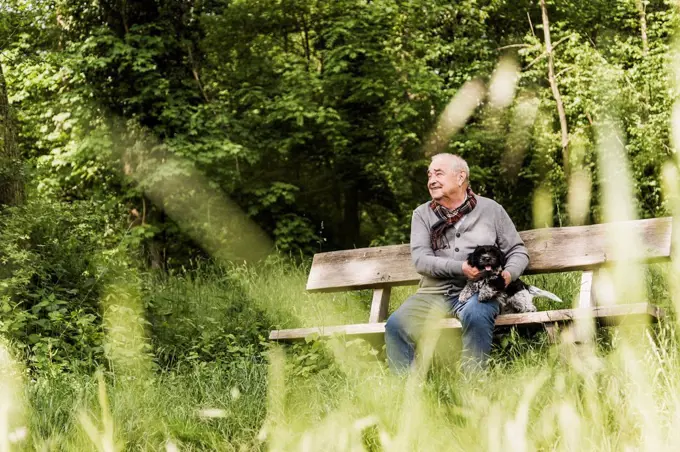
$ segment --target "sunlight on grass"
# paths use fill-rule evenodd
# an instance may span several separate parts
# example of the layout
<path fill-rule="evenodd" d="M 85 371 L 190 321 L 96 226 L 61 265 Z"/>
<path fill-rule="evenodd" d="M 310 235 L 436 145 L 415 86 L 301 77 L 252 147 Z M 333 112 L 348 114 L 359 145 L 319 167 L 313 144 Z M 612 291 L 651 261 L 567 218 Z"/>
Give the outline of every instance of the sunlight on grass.
<path fill-rule="evenodd" d="M 548 228 L 553 226 L 553 219 L 554 215 L 553 208 L 553 203 L 551 191 L 547 186 L 543 185 L 538 188 L 534 194 L 533 205 L 533 219 L 534 227 L 538 229 L 543 228 Z"/>
<path fill-rule="evenodd" d="M 272 250 L 271 240 L 241 209 L 220 190 L 214 187 L 207 178 L 189 161 L 175 157 L 165 156 L 153 165 L 143 164 L 134 167 L 128 163 L 126 174 L 137 182 L 144 193 L 166 212 L 181 228 L 189 236 L 202 246 L 211 256 L 220 261 L 241 261 L 256 262 L 266 257 Z M 141 160 L 147 149 L 154 149 L 153 144 L 149 138 L 140 135 L 136 146 L 138 155 L 132 154 Z M 130 158 L 128 154 L 122 153 L 126 158 Z"/>
<path fill-rule="evenodd" d="M 508 181 L 516 181 L 518 176 L 528 147 L 532 139 L 531 132 L 538 113 L 540 102 L 534 95 L 529 95 L 525 94 L 516 99 L 516 104 L 512 109 L 512 117 L 506 143 L 506 151 L 501 158 L 502 164 L 502 169 L 506 172 Z"/>
<path fill-rule="evenodd" d="M 84 410 L 79 413 L 79 420 L 90 440 L 97 450 L 101 452 L 112 452 L 118 449 L 114 437 L 114 426 L 109 407 L 105 384 L 101 375 L 98 375 L 98 400 L 101 413 L 101 429 L 96 423 Z"/>

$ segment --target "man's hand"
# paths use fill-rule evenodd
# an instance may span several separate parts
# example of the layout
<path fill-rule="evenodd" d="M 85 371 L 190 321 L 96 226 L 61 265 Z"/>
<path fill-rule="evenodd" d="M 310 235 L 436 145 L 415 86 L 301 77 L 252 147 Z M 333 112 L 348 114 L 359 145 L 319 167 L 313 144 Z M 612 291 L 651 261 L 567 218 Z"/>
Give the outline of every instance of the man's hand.
<path fill-rule="evenodd" d="M 462 265 L 462 270 L 465 276 L 470 280 L 475 280 L 479 278 L 481 271 L 475 267 L 470 266 L 467 262 L 468 261 L 464 261 Z"/>
<path fill-rule="evenodd" d="M 507 270 L 503 270 L 505 271 L 502 271 L 501 275 L 503 278 L 505 282 L 505 287 L 506 287 L 510 284 L 511 280 L 511 275 Z"/>

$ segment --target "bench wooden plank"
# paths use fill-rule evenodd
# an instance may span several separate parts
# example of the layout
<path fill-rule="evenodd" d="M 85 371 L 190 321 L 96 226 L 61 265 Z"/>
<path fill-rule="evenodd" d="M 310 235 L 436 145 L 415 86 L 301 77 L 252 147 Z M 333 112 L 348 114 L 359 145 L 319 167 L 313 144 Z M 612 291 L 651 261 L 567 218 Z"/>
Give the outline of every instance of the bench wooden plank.
<path fill-rule="evenodd" d="M 629 304 L 588 308 L 567 309 L 533 312 L 535 313 L 510 314 L 498 316 L 496 323 L 497 327 L 521 326 L 563 323 L 579 319 L 587 319 L 592 317 L 605 324 L 617 324 L 629 321 L 645 321 L 655 322 L 664 315 L 663 310 L 657 306 L 647 303 Z M 347 336 L 359 336 L 384 334 L 385 327 L 384 323 L 373 323 L 279 330 L 271 331 L 268 339 L 282 341 L 303 339 L 311 335 L 317 335 L 321 337 L 327 337 L 337 334 L 343 334 Z M 460 320 L 453 318 L 442 320 L 441 324 L 442 328 L 461 328 Z"/>
<path fill-rule="evenodd" d="M 641 239 L 644 247 L 644 261 L 649 262 L 662 261 L 670 258 L 672 221 L 670 217 L 617 223 L 532 230 L 519 232 L 530 253 L 530 264 L 524 274 L 532 274 L 595 269 L 612 260 L 607 254 L 608 239 L 622 229 L 632 232 Z M 320 253 L 315 255 L 306 288 L 311 292 L 330 292 L 417 284 L 420 278 L 411 261 L 409 244 Z"/>

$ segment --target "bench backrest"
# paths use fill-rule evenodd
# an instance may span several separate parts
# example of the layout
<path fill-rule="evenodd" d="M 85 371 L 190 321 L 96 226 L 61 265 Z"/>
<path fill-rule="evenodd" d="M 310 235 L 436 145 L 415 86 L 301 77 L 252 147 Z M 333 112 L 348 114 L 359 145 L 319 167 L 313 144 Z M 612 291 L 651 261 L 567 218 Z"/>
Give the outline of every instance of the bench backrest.
<path fill-rule="evenodd" d="M 519 232 L 529 251 L 530 263 L 525 274 L 547 273 L 595 269 L 612 260 L 610 250 L 616 239 L 632 235 L 641 241 L 641 258 L 648 263 L 670 259 L 671 245 L 672 218 L 660 218 L 584 226 L 538 229 Z M 321 253 L 315 255 L 307 283 L 307 290 L 313 292 L 326 292 L 388 287 L 417 284 L 420 278 L 413 265 L 408 244 Z M 628 244 L 622 243 L 615 246 L 624 246 Z"/>

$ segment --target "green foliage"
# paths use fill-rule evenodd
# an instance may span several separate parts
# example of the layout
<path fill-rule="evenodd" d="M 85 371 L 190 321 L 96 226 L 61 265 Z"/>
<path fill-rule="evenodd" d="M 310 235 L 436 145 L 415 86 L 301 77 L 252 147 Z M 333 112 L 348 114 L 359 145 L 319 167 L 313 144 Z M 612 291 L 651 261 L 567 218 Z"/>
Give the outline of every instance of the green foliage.
<path fill-rule="evenodd" d="M 556 105 L 548 83 L 539 2 L 469 1 L 452 3 L 443 1 L 267 0 L 260 2 L 207 2 L 190 9 L 180 2 L 166 1 L 155 5 L 102 5 L 93 7 L 70 1 L 60 4 L 58 14 L 44 4 L 29 11 L 18 2 L 0 31 L 7 43 L 4 55 L 11 99 L 18 112 L 22 150 L 41 171 L 35 185 L 64 199 L 115 199 L 140 212 L 147 206 L 145 220 L 156 228 L 141 244 L 152 254 L 167 256 L 161 267 L 188 256 L 171 244 L 178 239 L 176 226 L 125 176 L 141 168 L 156 165 L 168 155 L 179 157 L 203 171 L 213 186 L 224 191 L 273 238 L 280 251 L 308 254 L 318 250 L 408 241 L 409 216 L 415 206 L 427 199 L 423 174 L 428 161 L 422 150 L 440 112 L 462 84 L 475 77 L 488 80 L 500 56 L 510 51 L 522 68 L 516 102 L 506 113 L 487 108 L 486 100 L 448 148 L 470 161 L 474 189 L 503 203 L 521 230 L 533 226 L 530 211 L 533 195 L 540 186 L 550 190 L 556 224 L 567 224 L 568 167 L 587 169 L 594 182 L 589 221 L 599 221 L 597 130 L 611 114 L 617 119 L 633 173 L 639 214 L 645 217 L 664 213 L 659 170 L 673 152 L 668 131 L 671 107 L 676 97 L 669 72 L 673 34 L 680 16 L 668 1 L 645 2 L 649 51 L 643 51 L 637 2 L 579 4 L 548 2 L 558 86 L 564 102 L 570 137 L 570 162 L 562 161 Z M 527 103 L 537 106 L 535 119 L 521 106 Z M 140 135 L 153 137 L 153 145 L 140 145 Z M 13 32 L 13 24 L 22 24 L 21 32 Z"/>
<path fill-rule="evenodd" d="M 266 348 L 270 322 L 267 313 L 258 308 L 248 297 L 236 272 L 227 269 L 206 267 L 193 272 L 181 273 L 171 277 L 157 275 L 148 280 L 144 291 L 144 298 L 147 309 L 153 348 L 158 364 L 163 367 L 174 367 L 180 365 L 215 361 L 232 362 L 241 359 L 250 359 L 261 363 Z"/>
<path fill-rule="evenodd" d="M 117 443 L 124 443 L 126 448 L 145 450 L 163 449 L 169 441 L 181 447 L 196 450 L 232 450 L 235 445 L 241 445 L 246 450 L 257 450 L 259 443 L 256 437 L 266 414 L 267 369 L 266 365 L 243 359 L 230 363 L 218 362 L 165 372 L 140 384 L 128 382 L 114 374 L 106 373 L 104 381 L 111 416 L 115 421 Z M 41 375 L 28 384 L 25 391 L 27 400 L 32 408 L 27 421 L 29 436 L 25 441 L 37 447 L 44 444 L 64 450 L 85 450 L 93 447 L 76 414 L 83 408 L 99 422 L 102 410 L 98 402 L 98 381 L 94 376 L 79 372 L 59 375 Z M 221 410 L 227 415 L 221 418 L 207 418 L 200 416 L 201 410 L 210 408 Z"/>
<path fill-rule="evenodd" d="M 26 206 L 9 209 L 0 217 L 0 257 L 2 264 L 0 272 L 0 330 L 17 345 L 35 369 L 84 367 L 91 368 L 102 363 L 102 342 L 104 333 L 101 322 L 99 299 L 102 289 L 102 279 L 108 271 L 106 250 L 116 249 L 122 238 L 122 229 L 119 219 L 112 215 L 110 207 L 98 203 L 83 201 L 70 204 L 54 203 L 43 199 L 30 201 Z"/>
<path fill-rule="evenodd" d="M 286 363 L 286 373 L 292 376 L 306 378 L 319 373 L 326 374 L 337 372 L 337 368 L 333 359 L 333 355 L 328 349 L 325 342 L 321 340 L 315 340 L 310 338 L 303 343 L 296 343 L 290 346 L 289 355 L 290 359 Z"/>

